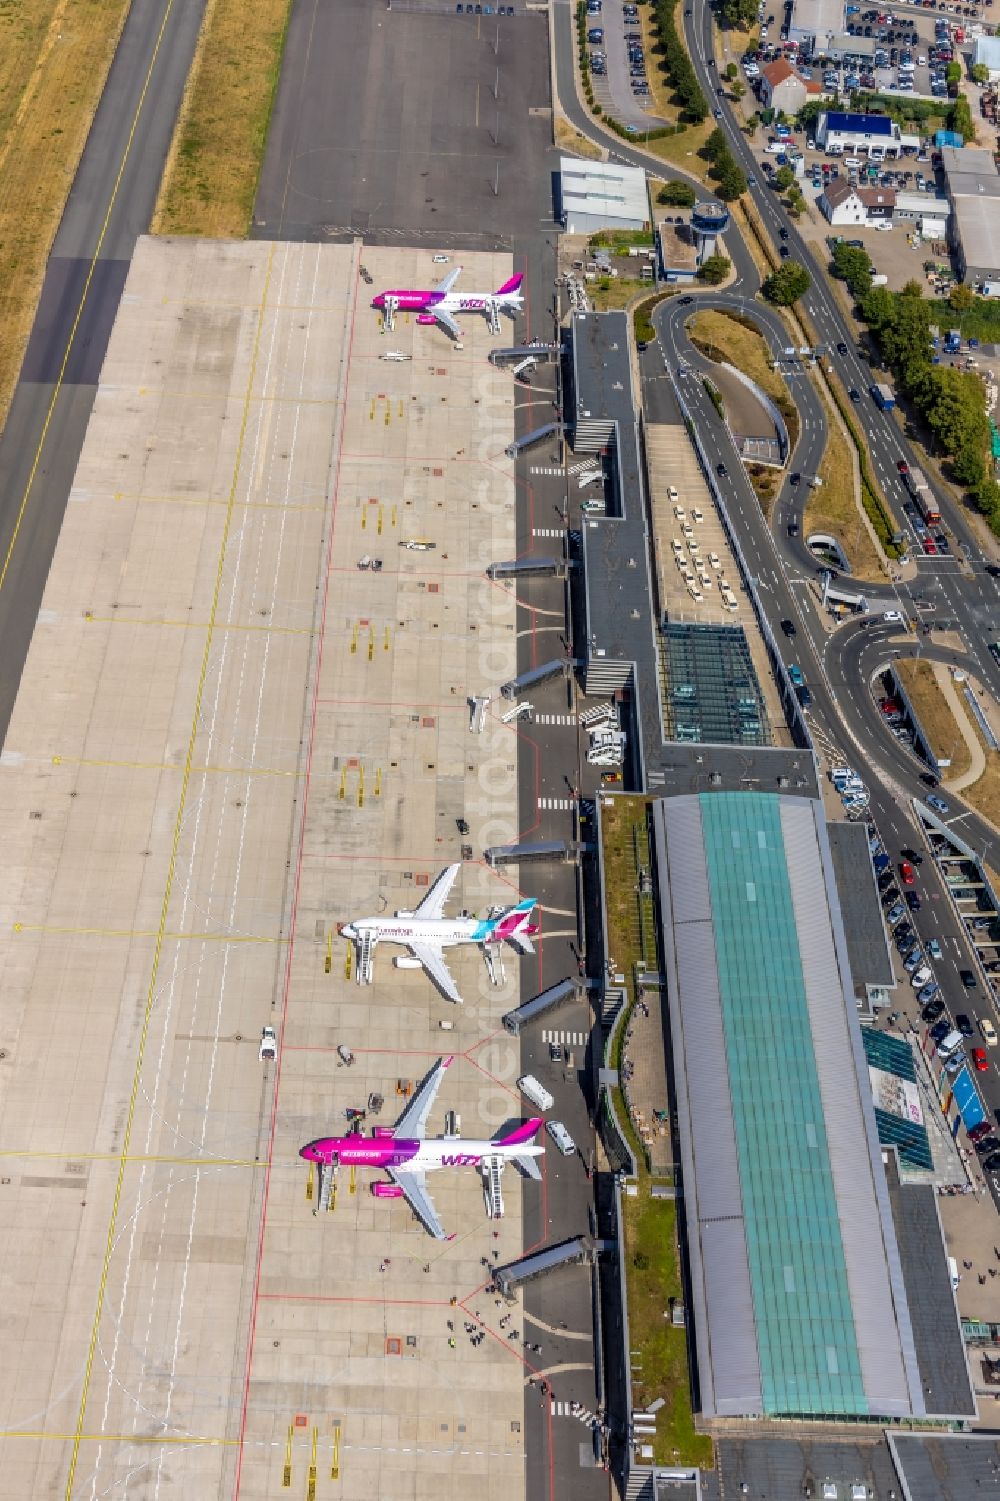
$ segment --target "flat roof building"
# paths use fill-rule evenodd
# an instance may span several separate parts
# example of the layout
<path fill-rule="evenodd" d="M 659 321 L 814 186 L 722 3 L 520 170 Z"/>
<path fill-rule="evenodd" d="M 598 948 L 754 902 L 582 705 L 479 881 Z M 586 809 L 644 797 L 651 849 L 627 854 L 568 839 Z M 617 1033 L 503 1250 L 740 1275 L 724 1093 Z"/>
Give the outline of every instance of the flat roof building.
<path fill-rule="evenodd" d="M 589 234 L 605 229 L 643 229 L 650 225 L 650 211 L 645 175 L 642 170 L 610 162 L 586 161 L 564 156 L 560 160 L 561 209 L 567 234 Z"/>
<path fill-rule="evenodd" d="M 789 40 L 814 44 L 819 51 L 828 38 L 842 31 L 844 23 L 844 9 L 843 0 L 795 0 L 788 31 Z"/>
<path fill-rule="evenodd" d="M 695 277 L 698 264 L 698 251 L 695 237 L 689 223 L 665 220 L 658 226 L 658 246 L 661 278 L 670 282 L 689 281 Z"/>
<path fill-rule="evenodd" d="M 759 1417 L 838 1421 L 968 1417 L 971 1391 L 946 1388 L 944 1407 L 926 1398 L 876 1127 L 822 802 L 750 790 L 661 798 L 654 806 L 659 896 L 683 1182 L 700 1410 L 705 1419 Z"/>
<path fill-rule="evenodd" d="M 986 149 L 944 147 L 941 156 L 952 213 L 948 228 L 949 242 L 954 253 L 958 275 L 967 282 L 991 281 L 1000 277 L 1000 178 L 992 153 Z"/>

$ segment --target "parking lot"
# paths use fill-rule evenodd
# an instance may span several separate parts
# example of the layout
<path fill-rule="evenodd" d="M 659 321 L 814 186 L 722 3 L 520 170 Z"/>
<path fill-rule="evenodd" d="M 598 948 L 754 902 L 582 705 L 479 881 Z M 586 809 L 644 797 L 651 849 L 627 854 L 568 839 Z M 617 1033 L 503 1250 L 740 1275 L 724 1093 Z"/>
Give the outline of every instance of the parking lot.
<path fill-rule="evenodd" d="M 587 0 L 587 35 L 593 88 L 598 104 L 625 123 L 651 124 L 646 115 L 655 109 L 647 74 L 646 48 L 643 41 L 637 4 L 621 0 Z"/>

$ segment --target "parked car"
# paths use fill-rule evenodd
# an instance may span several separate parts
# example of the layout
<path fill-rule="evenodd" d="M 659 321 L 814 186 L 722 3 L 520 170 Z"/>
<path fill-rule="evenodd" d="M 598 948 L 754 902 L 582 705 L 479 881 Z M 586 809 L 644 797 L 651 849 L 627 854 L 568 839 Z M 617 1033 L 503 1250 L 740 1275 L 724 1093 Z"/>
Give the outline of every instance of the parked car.
<path fill-rule="evenodd" d="M 977 1071 L 986 1072 L 989 1067 L 989 1060 L 985 1049 L 978 1047 L 970 1049 L 970 1056 Z"/>
<path fill-rule="evenodd" d="M 976 988 L 977 982 L 974 972 L 968 969 L 962 969 L 960 972 L 960 977 L 965 988 L 970 990 Z"/>
<path fill-rule="evenodd" d="M 938 998 L 929 1001 L 923 1008 L 921 1014 L 923 1021 L 930 1023 L 936 1021 L 944 1011 L 944 1001 Z"/>

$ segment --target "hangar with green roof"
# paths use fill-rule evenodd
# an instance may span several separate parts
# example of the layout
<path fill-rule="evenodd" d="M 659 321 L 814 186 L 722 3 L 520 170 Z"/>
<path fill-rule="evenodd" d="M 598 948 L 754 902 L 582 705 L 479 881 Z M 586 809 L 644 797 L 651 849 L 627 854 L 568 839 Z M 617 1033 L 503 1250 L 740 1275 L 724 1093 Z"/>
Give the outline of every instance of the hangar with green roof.
<path fill-rule="evenodd" d="M 708 1424 L 749 1417 L 821 1422 L 968 1419 L 975 1405 L 961 1380 L 937 1402 L 927 1396 L 920 1328 L 914 1328 L 904 1273 L 879 1141 L 823 807 L 816 799 L 778 792 L 706 791 L 659 799 L 653 807 L 659 901 L 683 1192 L 682 1205 L 699 1412 Z"/>

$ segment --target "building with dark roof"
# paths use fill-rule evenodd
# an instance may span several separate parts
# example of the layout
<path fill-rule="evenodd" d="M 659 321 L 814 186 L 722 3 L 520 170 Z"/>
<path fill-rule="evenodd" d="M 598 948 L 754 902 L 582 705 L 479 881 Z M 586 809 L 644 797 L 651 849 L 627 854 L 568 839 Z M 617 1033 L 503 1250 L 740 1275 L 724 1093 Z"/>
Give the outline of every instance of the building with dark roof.
<path fill-rule="evenodd" d="M 868 151 L 878 147 L 887 158 L 897 156 L 901 150 L 899 127 L 888 116 L 834 111 L 827 111 L 818 117 L 816 131 L 816 144 L 826 151 L 843 152 Z"/>
<path fill-rule="evenodd" d="M 608 475 L 606 516 L 584 518 L 580 533 L 583 630 L 577 635 L 585 691 L 589 694 L 619 692 L 628 737 L 629 784 L 642 790 L 663 791 L 758 786 L 812 797 L 817 795 L 815 764 L 804 725 L 792 699 L 786 701 L 798 744 L 792 748 L 771 745 L 763 732 L 760 744 L 734 743 L 732 733 L 708 729 L 698 745 L 675 744 L 665 722 L 660 689 L 661 663 L 666 646 L 657 613 L 650 538 L 647 529 L 645 468 L 633 395 L 626 312 L 575 314 L 570 328 L 565 375 L 567 429 L 575 452 L 603 454 Z M 762 612 L 758 611 L 761 633 L 774 663 L 781 657 Z M 723 514 L 713 474 L 705 477 Z M 760 696 L 756 679 L 742 697 Z M 731 535 L 730 544 L 739 560 L 738 544 Z M 759 608 L 749 580 L 746 591 Z"/>

